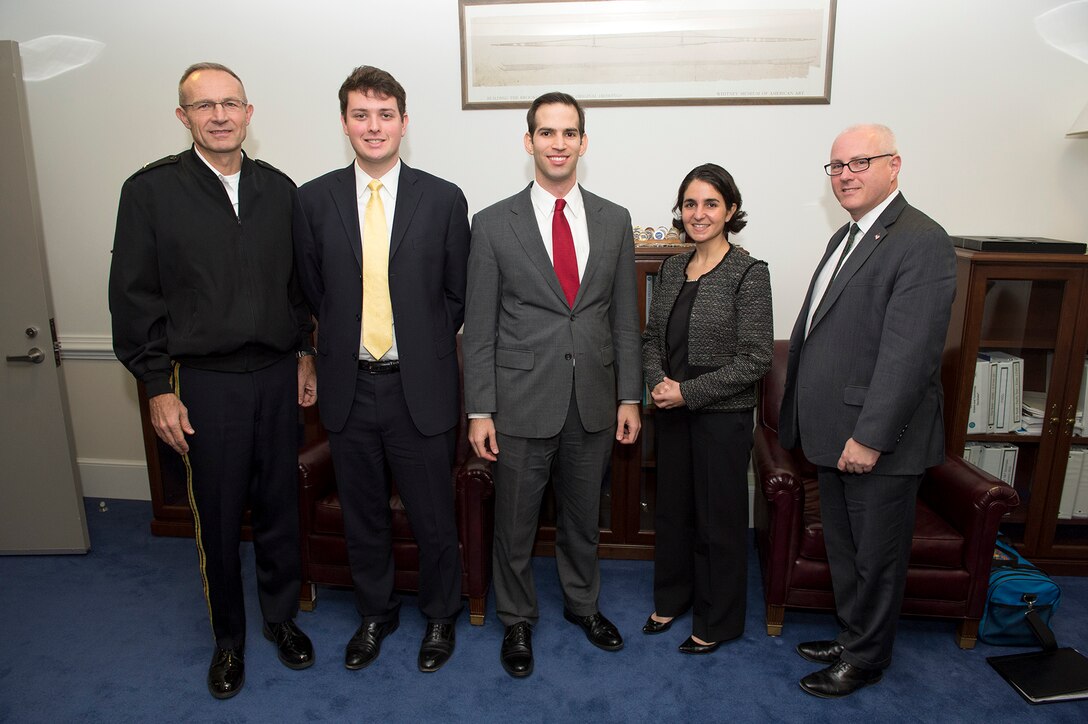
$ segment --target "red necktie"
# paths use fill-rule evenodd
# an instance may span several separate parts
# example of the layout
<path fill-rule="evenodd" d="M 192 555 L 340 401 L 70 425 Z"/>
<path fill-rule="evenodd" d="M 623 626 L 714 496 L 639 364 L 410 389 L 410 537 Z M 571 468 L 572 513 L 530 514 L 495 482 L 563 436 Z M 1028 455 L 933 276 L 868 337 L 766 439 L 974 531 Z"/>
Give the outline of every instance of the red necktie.
<path fill-rule="evenodd" d="M 563 211 L 566 205 L 565 199 L 557 199 L 555 206 L 552 223 L 552 251 L 553 263 L 558 279 L 567 299 L 569 306 L 573 308 L 579 285 L 578 268 L 572 233 Z"/>

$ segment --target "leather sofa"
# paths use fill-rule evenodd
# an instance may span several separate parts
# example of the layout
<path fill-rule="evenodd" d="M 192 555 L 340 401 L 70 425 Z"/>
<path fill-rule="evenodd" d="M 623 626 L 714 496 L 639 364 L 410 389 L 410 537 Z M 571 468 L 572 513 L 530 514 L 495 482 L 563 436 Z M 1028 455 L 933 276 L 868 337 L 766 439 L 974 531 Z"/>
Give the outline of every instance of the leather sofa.
<path fill-rule="evenodd" d="M 1001 518 L 1020 503 L 1015 490 L 998 479 L 951 455 L 943 463 L 927 471 L 919 491 L 915 526 L 902 613 L 958 620 L 957 644 L 967 650 L 975 645 L 979 623 L 985 604 L 995 539 Z M 762 572 L 768 635 L 781 635 L 786 608 L 834 610 L 834 601 L 824 543 L 815 467 L 805 460 L 800 450 L 784 450 L 778 440 L 779 409 L 784 389 L 788 342 L 781 339 L 775 342 L 772 367 L 759 386 L 753 459 L 757 489 L 754 502 L 755 538 Z"/>
<path fill-rule="evenodd" d="M 300 593 L 300 608 L 312 610 L 316 602 L 316 585 L 351 587 L 352 583 L 343 528 L 343 518 L 327 439 L 323 436 L 305 446 L 299 455 L 300 517 L 302 557 L 302 583 Z M 462 596 L 469 599 L 470 623 L 483 625 L 487 592 L 490 584 L 494 513 L 494 491 L 490 463 L 472 454 L 462 413 L 458 427 L 455 461 L 451 482 L 455 489 L 455 504 L 462 569 Z M 418 548 L 394 482 L 390 501 L 395 571 L 395 589 L 405 592 L 419 592 Z M 458 337 L 458 354 L 460 360 L 460 337 Z"/>

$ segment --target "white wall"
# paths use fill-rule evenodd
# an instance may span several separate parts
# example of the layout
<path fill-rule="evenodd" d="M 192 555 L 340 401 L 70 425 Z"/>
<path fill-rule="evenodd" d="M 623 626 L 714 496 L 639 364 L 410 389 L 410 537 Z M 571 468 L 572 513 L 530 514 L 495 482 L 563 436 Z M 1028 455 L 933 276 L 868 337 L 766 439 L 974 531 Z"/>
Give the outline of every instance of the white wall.
<path fill-rule="evenodd" d="M 410 124 L 403 154 L 407 162 L 456 182 L 464 189 L 473 212 L 520 189 L 531 177 L 531 162 L 521 147 L 523 110 L 460 110 L 458 11 L 456 0 L 397 0 L 229 1 L 203 6 L 136 0 L 0 0 L 0 35 L 22 42 L 55 33 L 105 42 L 105 49 L 92 64 L 46 81 L 28 83 L 27 91 L 58 328 L 75 367 L 95 365 L 69 377 L 71 384 L 126 392 L 106 401 L 84 389 L 70 389 L 78 454 L 84 469 L 103 461 L 140 462 L 143 450 L 128 432 L 138 428 L 135 395 L 118 363 L 77 359 L 84 352 L 108 349 L 109 321 L 105 292 L 118 188 L 142 164 L 188 146 L 189 137 L 174 116 L 177 77 L 191 61 L 221 61 L 240 73 L 256 110 L 246 150 L 279 166 L 300 183 L 351 160 L 350 149 L 339 128 L 336 89 L 353 66 L 366 63 L 389 69 L 407 89 Z M 1088 98 L 1088 67 L 1044 44 L 1032 21 L 1064 0 L 838 0 L 831 105 L 589 108 L 589 151 L 580 165 L 580 180 L 590 189 L 630 208 L 635 224 L 666 225 L 678 182 L 693 165 L 712 160 L 729 168 L 737 178 L 751 222 L 738 241 L 771 264 L 777 337 L 787 336 L 813 268 L 831 232 L 845 221 L 821 169 L 835 133 L 849 124 L 870 120 L 888 123 L 897 133 L 904 162 L 901 183 L 905 196 L 956 234 L 1029 235 L 1088 241 L 1088 140 L 1063 137 Z M 124 439 L 102 439 L 103 424 L 126 432 Z"/>

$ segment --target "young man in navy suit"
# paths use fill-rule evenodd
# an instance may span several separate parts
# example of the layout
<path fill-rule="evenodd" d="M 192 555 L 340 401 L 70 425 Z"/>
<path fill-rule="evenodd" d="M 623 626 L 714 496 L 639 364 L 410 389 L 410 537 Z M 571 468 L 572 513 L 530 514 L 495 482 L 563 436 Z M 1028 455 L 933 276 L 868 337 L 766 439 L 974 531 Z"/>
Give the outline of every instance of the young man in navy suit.
<path fill-rule="evenodd" d="M 398 628 L 400 603 L 395 595 L 389 500 L 392 473 L 420 550 L 420 609 L 427 621 L 418 659 L 420 671 L 435 672 L 453 655 L 456 619 L 460 611 L 461 572 L 451 473 L 460 406 L 456 335 L 463 321 L 469 236 L 466 200 L 458 186 L 403 164 L 398 151 L 408 125 L 405 90 L 388 72 L 367 65 L 354 69 L 339 91 L 342 128 L 357 155 L 352 164 L 311 181 L 299 189 L 300 208 L 295 217 L 295 239 L 302 285 L 318 323 L 317 372 L 322 393 L 321 418 L 327 430 L 342 508 L 357 608 L 363 621 L 345 649 L 345 667 L 353 670 L 367 667 L 378 657 L 383 639 Z"/>
<path fill-rule="evenodd" d="M 834 233 L 813 278 L 791 336 L 779 434 L 783 448 L 801 447 L 806 457 L 817 466 L 822 521 L 840 630 L 835 640 L 803 642 L 796 649 L 804 659 L 828 665 L 799 681 L 805 692 L 822 697 L 841 697 L 880 680 L 889 663 L 904 591 L 913 530 L 917 492 L 925 469 L 944 461 L 944 440 L 940 363 L 956 285 L 953 249 L 945 229 L 909 204 L 897 188 L 901 161 L 892 132 L 883 125 L 860 125 L 845 130 L 835 139 L 826 169 L 834 195 L 853 220 Z"/>

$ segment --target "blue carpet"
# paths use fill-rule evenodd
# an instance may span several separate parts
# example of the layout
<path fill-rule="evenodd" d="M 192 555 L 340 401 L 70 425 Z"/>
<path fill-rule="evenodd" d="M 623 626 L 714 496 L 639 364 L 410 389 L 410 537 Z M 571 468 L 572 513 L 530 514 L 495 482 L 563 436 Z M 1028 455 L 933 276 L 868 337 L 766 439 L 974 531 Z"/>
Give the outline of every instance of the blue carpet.
<path fill-rule="evenodd" d="M 528 680 L 512 680 L 497 661 L 502 631 L 491 607 L 485 627 L 469 626 L 466 612 L 459 623 L 457 649 L 450 663 L 434 675 L 419 674 L 415 662 L 423 626 L 412 597 L 405 597 L 400 629 L 385 642 L 380 659 L 366 671 L 348 672 L 342 665 L 343 647 L 358 624 L 350 592 L 320 588 L 317 610 L 299 615 L 299 623 L 315 642 L 317 662 L 300 673 L 284 668 L 260 633 L 251 551 L 245 550 L 249 619 L 246 686 L 237 697 L 221 702 L 210 698 L 204 683 L 213 645 L 190 539 L 153 538 L 148 531 L 149 502 L 87 500 L 92 550 L 87 556 L 0 557 L 0 611 L 10 630 L 0 638 L 0 722 L 283 722 L 318 721 L 434 722 L 620 722 L 687 721 L 773 722 L 910 721 L 951 722 L 1088 722 L 1088 701 L 1030 706 L 986 664 L 985 656 L 1018 651 L 982 645 L 964 652 L 955 645 L 953 623 L 918 619 L 902 620 L 893 664 L 881 683 L 840 701 L 819 700 L 802 692 L 796 681 L 816 668 L 793 653 L 796 642 L 832 636 L 835 624 L 829 614 L 788 612 L 782 638 L 764 635 L 758 566 L 752 553 L 746 635 L 707 657 L 683 656 L 674 649 L 687 635 L 686 617 L 665 634 L 649 638 L 638 632 L 651 608 L 651 563 L 603 561 L 602 609 L 626 636 L 627 648 L 615 654 L 597 650 L 563 617 L 553 559 L 535 560 L 542 617 L 534 635 L 536 671 Z M 1065 598 L 1052 624 L 1060 643 L 1088 653 L 1088 578 L 1060 578 Z"/>

